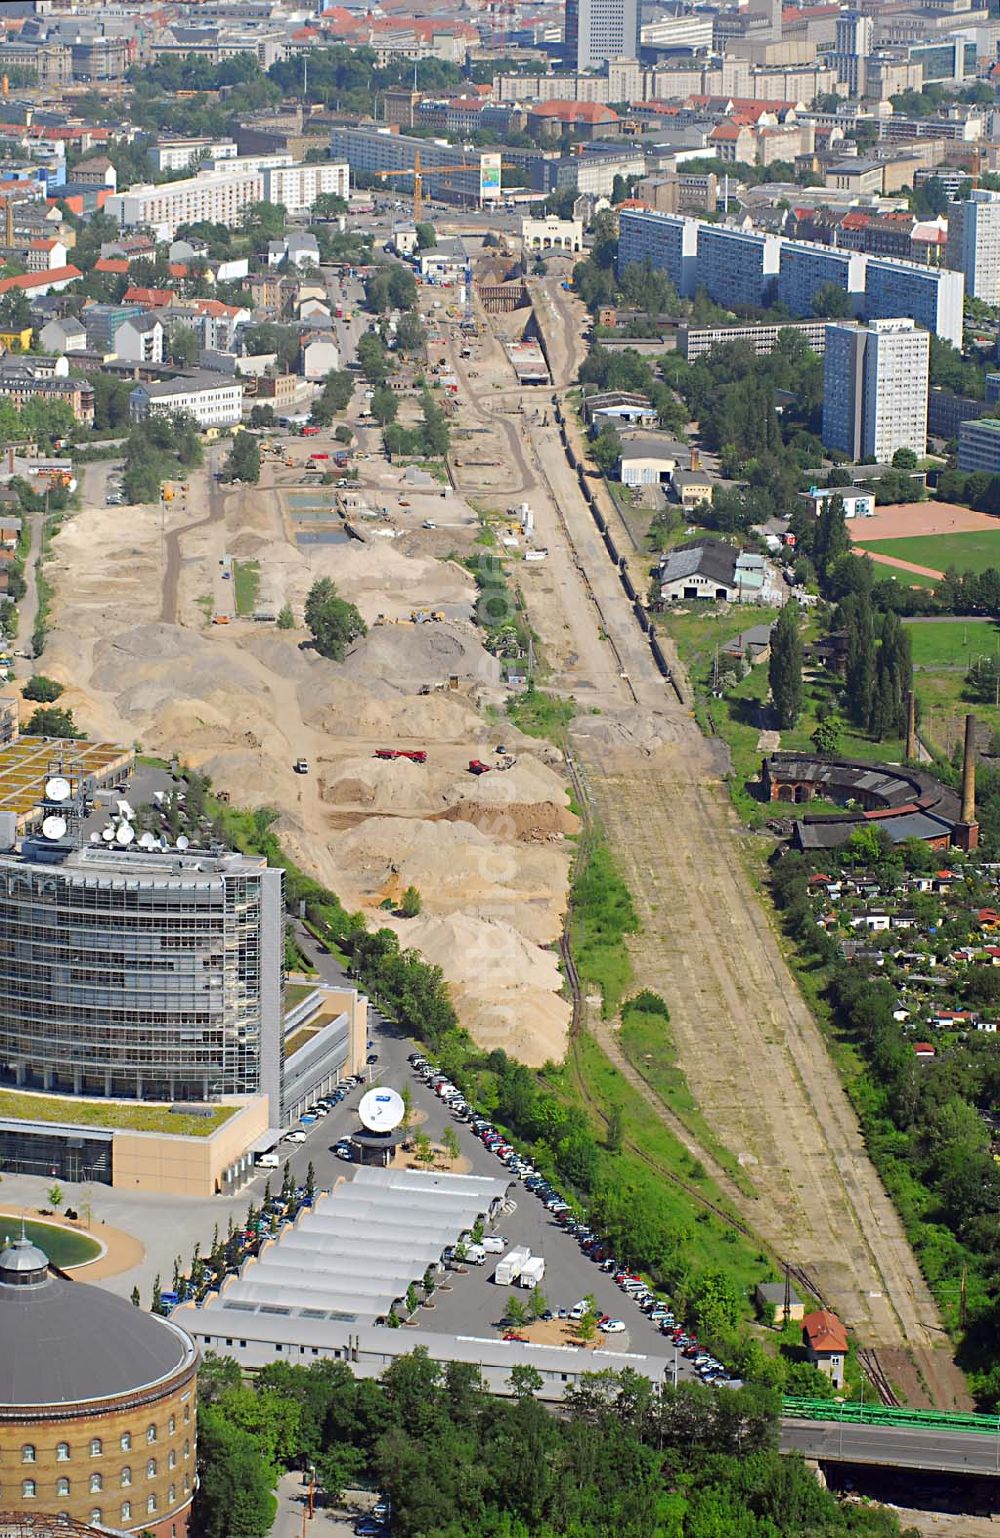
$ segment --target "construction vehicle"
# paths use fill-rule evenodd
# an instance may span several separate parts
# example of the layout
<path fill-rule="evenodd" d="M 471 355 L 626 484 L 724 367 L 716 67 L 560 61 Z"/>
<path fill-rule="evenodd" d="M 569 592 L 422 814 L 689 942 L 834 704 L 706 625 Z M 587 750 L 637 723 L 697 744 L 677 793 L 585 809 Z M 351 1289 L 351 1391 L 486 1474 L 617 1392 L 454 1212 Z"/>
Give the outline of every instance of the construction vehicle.
<path fill-rule="evenodd" d="M 474 758 L 469 761 L 468 768 L 469 772 L 478 776 L 490 772 L 493 766 L 482 761 L 482 760 Z"/>
<path fill-rule="evenodd" d="M 300 758 L 295 761 L 293 768 L 295 773 L 302 775 L 308 774 L 309 770 L 308 760 L 304 758 Z"/>
<path fill-rule="evenodd" d="M 427 761 L 427 754 L 426 750 L 379 749 L 375 751 L 374 756 L 378 759 L 384 760 L 407 759 L 413 763 L 422 764 Z"/>
<path fill-rule="evenodd" d="M 230 616 L 226 614 L 214 614 L 212 622 L 215 625 L 228 625 L 230 622 Z"/>
<path fill-rule="evenodd" d="M 161 489 L 161 497 L 164 502 L 171 502 L 174 498 L 174 489 L 168 484 L 164 484 Z"/>

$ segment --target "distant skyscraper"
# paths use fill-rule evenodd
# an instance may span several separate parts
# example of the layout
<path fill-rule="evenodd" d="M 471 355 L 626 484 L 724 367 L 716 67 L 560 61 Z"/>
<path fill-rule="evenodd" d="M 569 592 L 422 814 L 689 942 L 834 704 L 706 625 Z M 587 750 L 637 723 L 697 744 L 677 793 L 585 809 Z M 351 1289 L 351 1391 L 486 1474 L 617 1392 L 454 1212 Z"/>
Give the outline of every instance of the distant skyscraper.
<path fill-rule="evenodd" d="M 889 463 L 899 448 L 907 448 L 922 456 L 926 452 L 929 355 L 929 332 L 917 329 L 910 318 L 876 320 L 867 325 L 830 324 L 827 328 L 824 361 L 824 399 L 822 437 L 825 447 L 848 454 L 852 459 L 869 463 Z"/>
<path fill-rule="evenodd" d="M 1000 194 L 983 189 L 973 189 L 969 199 L 950 202 L 948 212 L 948 240 L 946 250 L 946 263 L 949 268 L 964 272 L 966 294 L 992 305 L 1000 305 Z"/>
<path fill-rule="evenodd" d="M 838 83 L 847 85 L 852 96 L 863 96 L 866 88 L 866 60 L 873 50 L 874 42 L 874 25 L 872 16 L 856 11 L 845 11 L 840 14 L 836 22 L 835 53 L 832 62 L 838 73 Z"/>
<path fill-rule="evenodd" d="M 640 0 L 566 0 L 564 37 L 571 66 L 579 70 L 599 68 L 615 57 L 637 58 L 639 50 Z"/>

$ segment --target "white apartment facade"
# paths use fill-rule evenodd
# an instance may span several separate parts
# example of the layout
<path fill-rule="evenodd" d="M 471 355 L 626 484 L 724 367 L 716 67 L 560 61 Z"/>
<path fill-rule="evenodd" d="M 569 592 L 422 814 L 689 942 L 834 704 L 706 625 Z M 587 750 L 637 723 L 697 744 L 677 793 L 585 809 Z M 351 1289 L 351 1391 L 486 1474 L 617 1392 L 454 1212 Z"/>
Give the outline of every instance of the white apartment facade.
<path fill-rule="evenodd" d="M 203 160 L 233 159 L 238 155 L 238 148 L 235 140 L 214 140 L 206 138 L 179 138 L 162 140 L 147 149 L 147 156 L 154 170 L 160 173 L 187 170 Z"/>
<path fill-rule="evenodd" d="M 194 418 L 202 428 L 218 428 L 235 425 L 242 419 L 243 386 L 241 382 L 215 373 L 203 372 L 196 375 L 172 380 L 140 383 L 130 394 L 130 419 L 141 422 L 151 415 L 170 416 L 184 413 Z"/>
<path fill-rule="evenodd" d="M 824 363 L 823 440 L 825 447 L 849 454 L 853 460 L 869 463 L 890 463 L 896 451 L 904 447 L 921 456 L 926 452 L 930 333 L 916 327 L 909 317 L 876 320 L 867 325 L 834 324 L 828 325 Z"/>
<path fill-rule="evenodd" d="M 948 213 L 948 239 L 945 257 L 948 267 L 964 273 L 966 294 L 993 306 L 1000 305 L 1000 194 L 979 188 L 973 189 L 968 200 L 958 200 L 950 203 Z"/>
<path fill-rule="evenodd" d="M 151 228 L 159 240 L 172 240 L 182 225 L 207 221 L 237 228 L 245 211 L 250 205 L 263 199 L 263 175 L 258 171 L 214 171 L 171 183 L 158 185 L 139 184 L 109 198 L 104 209 L 123 229 Z"/>
<path fill-rule="evenodd" d="M 318 197 L 327 194 L 338 196 L 346 201 L 350 192 L 350 168 L 346 161 L 325 163 L 293 165 L 264 171 L 264 194 L 267 201 L 284 206 L 289 214 L 296 214 L 310 210 Z"/>

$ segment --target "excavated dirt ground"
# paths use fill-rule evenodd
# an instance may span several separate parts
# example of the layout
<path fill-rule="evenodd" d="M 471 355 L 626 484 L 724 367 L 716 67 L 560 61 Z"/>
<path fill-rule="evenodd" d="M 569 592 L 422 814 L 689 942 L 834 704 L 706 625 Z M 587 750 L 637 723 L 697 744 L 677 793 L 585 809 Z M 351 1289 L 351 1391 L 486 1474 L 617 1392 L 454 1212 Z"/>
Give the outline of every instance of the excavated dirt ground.
<path fill-rule="evenodd" d="M 279 832 L 292 857 L 331 886 L 351 910 L 363 910 L 439 963 L 454 986 L 459 1015 L 477 1039 L 536 1064 L 563 1056 L 570 1014 L 554 950 L 565 909 L 571 850 L 565 836 L 576 831 L 556 750 L 484 718 L 500 719 L 506 699 L 497 661 L 482 648 L 472 619 L 475 585 L 450 552 L 470 548 L 478 525 L 458 496 L 416 492 L 374 460 L 370 503 L 388 507 L 400 523 L 396 540 L 370 538 L 370 542 L 298 547 L 288 520 L 287 482 L 302 476 L 265 466 L 261 487 L 225 493 L 208 479 L 214 464 L 192 477 L 187 507 L 106 509 L 94 499 L 55 536 L 48 573 L 56 588 L 55 620 L 45 652 L 44 671 L 68 685 L 65 700 L 88 733 L 136 744 L 206 771 L 239 805 L 276 807 Z M 341 665 L 326 660 L 304 646 L 305 633 L 233 618 L 227 626 L 209 623 L 212 612 L 232 603 L 231 583 L 222 584 L 221 561 L 224 554 L 260 561 L 260 592 L 275 608 L 288 599 L 299 617 L 311 582 L 328 574 L 371 626 Z M 408 923 L 378 909 L 413 884 L 422 892 L 423 914 Z M 429 754 L 424 765 L 372 756 L 381 747 L 422 748 Z M 498 740 L 516 762 L 475 778 L 467 769 L 472 757 L 499 765 Z M 421 495 L 450 526 L 438 534 L 420 528 Z M 445 612 L 441 623 L 408 623 L 417 607 Z M 310 775 L 296 776 L 291 765 L 301 754 L 310 761 Z M 168 556 L 171 534 L 179 532 L 175 570 Z M 404 623 L 375 623 L 383 615 Z"/>

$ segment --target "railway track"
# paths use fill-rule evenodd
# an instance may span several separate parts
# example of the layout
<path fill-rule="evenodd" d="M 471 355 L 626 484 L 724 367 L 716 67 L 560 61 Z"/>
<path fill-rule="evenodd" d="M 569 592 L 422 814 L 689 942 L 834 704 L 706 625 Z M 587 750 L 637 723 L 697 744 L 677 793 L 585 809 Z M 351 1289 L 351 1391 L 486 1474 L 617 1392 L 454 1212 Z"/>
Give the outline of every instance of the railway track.
<path fill-rule="evenodd" d="M 591 1089 L 582 1070 L 577 1048 L 584 1025 L 584 1007 L 579 975 L 572 957 L 570 941 L 573 908 L 569 905 L 560 942 L 560 949 L 571 997 L 572 1011 L 569 1059 L 578 1091 L 588 1108 L 606 1128 L 609 1116 Z M 736 1215 L 708 1197 L 697 1187 L 666 1168 L 633 1139 L 626 1137 L 624 1142 L 629 1151 L 660 1178 L 683 1192 L 694 1204 L 710 1212 L 722 1223 L 752 1242 L 760 1242 L 760 1237 Z M 864 1348 L 858 1351 L 859 1364 L 883 1405 L 896 1406 L 900 1403 L 874 1349 Z M 777 1267 L 824 1308 L 831 1306 L 815 1277 L 802 1266 L 785 1259 L 776 1252 L 773 1257 Z M 580 767 L 570 751 L 565 754 L 567 773 L 585 824 L 592 829 L 595 817 L 592 798 Z"/>

